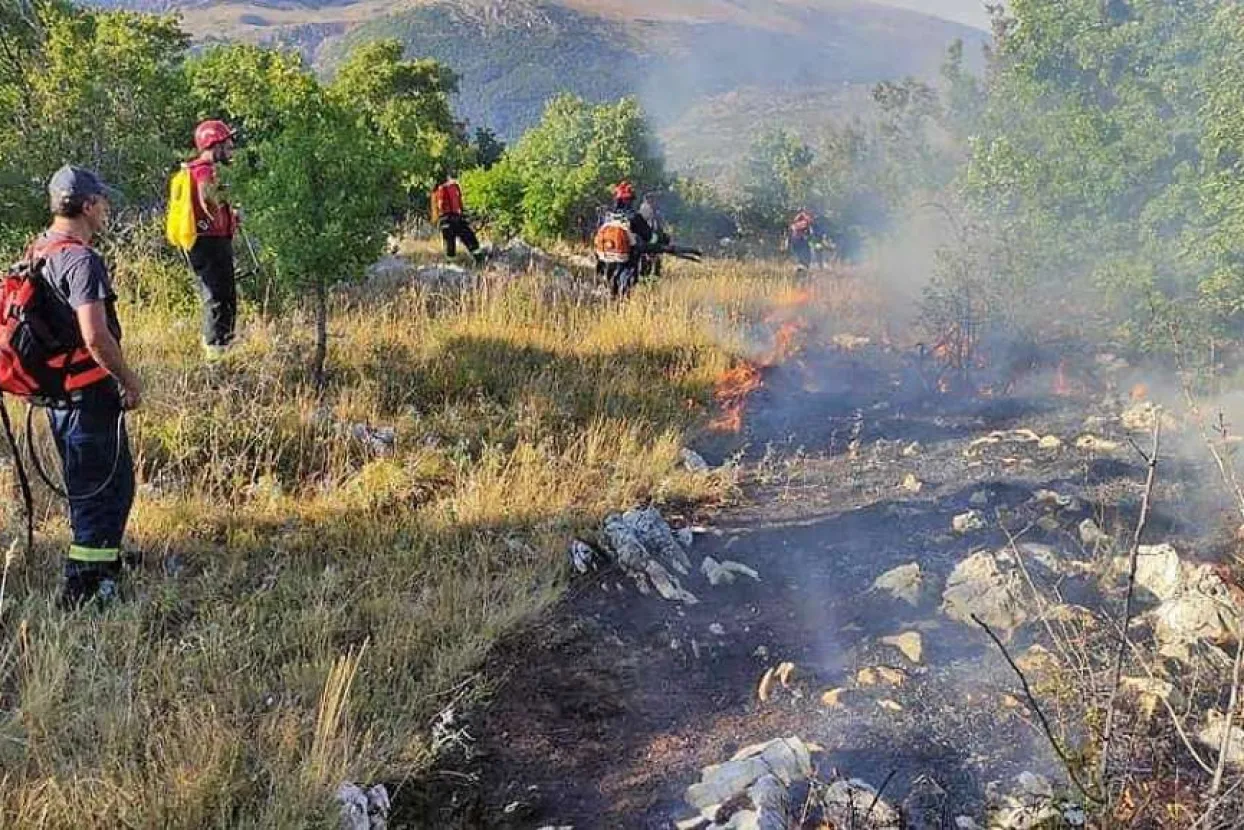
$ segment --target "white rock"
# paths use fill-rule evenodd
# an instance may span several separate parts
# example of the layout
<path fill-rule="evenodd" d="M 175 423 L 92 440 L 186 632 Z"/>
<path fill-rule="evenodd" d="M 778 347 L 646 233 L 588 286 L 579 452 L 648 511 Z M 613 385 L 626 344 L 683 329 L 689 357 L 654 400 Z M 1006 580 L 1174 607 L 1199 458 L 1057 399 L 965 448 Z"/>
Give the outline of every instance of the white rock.
<path fill-rule="evenodd" d="M 584 542 L 580 540 L 574 540 L 570 547 L 570 556 L 573 566 L 578 573 L 582 574 L 586 574 L 596 568 L 596 556 L 594 550 Z"/>
<path fill-rule="evenodd" d="M 1219 752 L 1224 734 L 1228 727 L 1226 717 L 1221 713 L 1215 710 L 1207 712 L 1207 723 L 1197 734 L 1197 740 L 1212 751 L 1215 758 Z M 1237 725 L 1231 724 L 1230 729 L 1230 737 L 1226 759 L 1227 764 L 1234 767 L 1244 767 L 1244 730 Z"/>
<path fill-rule="evenodd" d="M 712 586 L 728 585 L 733 583 L 738 575 L 744 576 L 760 582 L 760 574 L 753 569 L 740 563 L 729 560 L 719 562 L 712 557 L 706 556 L 701 565 L 701 571 L 708 580 Z"/>
<path fill-rule="evenodd" d="M 974 626 L 971 616 L 975 615 L 996 631 L 1010 632 L 1024 623 L 1027 616 L 1018 598 L 1018 578 L 1014 569 L 1000 570 L 996 557 L 983 551 L 972 555 L 958 564 L 949 576 L 943 595 L 942 611 L 951 618 Z"/>
<path fill-rule="evenodd" d="M 708 629 L 710 633 L 716 636 L 723 636 L 727 633 L 725 627 L 719 623 L 711 623 Z"/>
<path fill-rule="evenodd" d="M 702 473 L 710 470 L 710 466 L 704 458 L 693 450 L 684 447 L 680 453 L 684 468 L 688 471 L 694 473 Z"/>
<path fill-rule="evenodd" d="M 870 819 L 871 826 L 876 828 L 896 826 L 900 820 L 899 812 L 883 799 L 878 798 L 876 789 L 866 782 L 858 779 L 852 779 L 848 781 L 838 780 L 831 784 L 821 796 L 825 809 L 823 817 L 831 826 L 845 828 L 860 827 L 859 821 L 864 811 L 876 800 Z"/>
<path fill-rule="evenodd" d="M 1063 445 L 1062 439 L 1057 436 L 1049 435 L 1041 438 L 1038 444 L 1038 449 L 1048 451 L 1052 451 L 1061 449 Z"/>
<path fill-rule="evenodd" d="M 1139 546 L 1137 555 L 1136 583 L 1160 600 L 1170 599 L 1180 591 L 1184 583 L 1184 566 L 1178 554 L 1169 543 L 1153 546 Z M 1129 556 L 1116 557 L 1113 564 L 1117 573 L 1127 575 L 1130 565 Z"/>
<path fill-rule="evenodd" d="M 1082 544 L 1087 547 L 1094 547 L 1100 544 L 1104 544 L 1109 542 L 1110 538 L 1098 525 L 1093 519 L 1084 519 L 1079 526 L 1079 533 Z"/>
<path fill-rule="evenodd" d="M 914 494 L 920 493 L 924 485 L 914 474 L 908 474 L 900 485 L 901 490 Z"/>
<path fill-rule="evenodd" d="M 911 563 L 893 569 L 881 575 L 874 581 L 871 590 L 887 592 L 897 599 L 903 600 L 913 606 L 918 605 L 923 584 L 922 572 L 918 563 Z"/>
<path fill-rule="evenodd" d="M 963 535 L 969 533 L 982 530 L 986 527 L 986 523 L 980 513 L 972 509 L 966 513 L 955 516 L 952 521 L 952 529 L 955 533 Z"/>
<path fill-rule="evenodd" d="M 1155 635 L 1163 655 L 1177 659 L 1187 659 L 1190 653 L 1190 646 L 1202 641 L 1220 643 L 1238 636 L 1241 629 L 1241 611 L 1231 591 L 1211 567 L 1201 566 L 1186 573 L 1184 584 L 1178 593 L 1163 602 L 1152 613 Z"/>

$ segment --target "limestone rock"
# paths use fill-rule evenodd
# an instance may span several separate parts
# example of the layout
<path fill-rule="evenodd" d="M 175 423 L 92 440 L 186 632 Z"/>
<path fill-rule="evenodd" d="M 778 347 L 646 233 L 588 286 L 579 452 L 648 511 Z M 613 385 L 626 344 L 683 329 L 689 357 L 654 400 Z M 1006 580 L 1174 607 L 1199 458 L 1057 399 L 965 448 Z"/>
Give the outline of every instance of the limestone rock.
<path fill-rule="evenodd" d="M 918 664 L 922 662 L 923 644 L 921 634 L 917 632 L 907 632 L 903 634 L 882 638 L 881 642 L 896 648 L 913 663 Z"/>
<path fill-rule="evenodd" d="M 710 467 L 706 460 L 692 449 L 688 448 L 683 448 L 680 453 L 681 459 L 685 469 L 689 472 L 694 473 L 702 473 L 710 471 Z"/>
<path fill-rule="evenodd" d="M 877 790 L 869 784 L 859 779 L 834 781 L 821 796 L 824 809 L 823 819 L 830 827 L 853 828 L 860 830 L 875 830 L 897 826 L 901 819 L 897 811 L 883 799 L 878 798 Z M 867 822 L 863 821 L 871 804 L 872 810 Z"/>
<path fill-rule="evenodd" d="M 1207 715 L 1207 723 L 1196 735 L 1198 741 L 1203 744 L 1212 751 L 1213 757 L 1217 758 L 1225 731 L 1230 728 L 1230 737 L 1226 759 L 1227 764 L 1237 768 L 1244 767 L 1244 730 L 1237 725 L 1232 724 L 1228 727 L 1226 716 L 1215 710 L 1211 710 Z"/>
<path fill-rule="evenodd" d="M 576 571 L 581 574 L 586 574 L 590 571 L 595 570 L 596 566 L 595 560 L 596 556 L 594 550 L 588 545 L 580 540 L 574 540 L 571 545 L 569 551 L 572 564 Z"/>
<path fill-rule="evenodd" d="M 986 552 L 978 552 L 959 563 L 949 577 L 943 595 L 942 611 L 952 619 L 968 624 L 974 624 L 971 618 L 974 614 L 996 631 L 1009 633 L 1024 623 L 1028 617 L 1019 601 L 1018 576 L 1014 570 L 1002 571 L 995 556 Z"/>
<path fill-rule="evenodd" d="M 962 535 L 981 530 L 983 530 L 986 526 L 984 519 L 978 511 L 971 510 L 965 513 L 955 516 L 952 521 L 952 530 L 956 533 Z"/>
<path fill-rule="evenodd" d="M 706 556 L 701 565 L 701 572 L 709 581 L 712 586 L 728 585 L 733 583 L 738 575 L 745 576 L 756 581 L 760 581 L 760 574 L 753 569 L 740 563 L 728 560 L 718 562 L 715 558 Z"/>
<path fill-rule="evenodd" d="M 1093 519 L 1084 519 L 1080 524 L 1078 529 L 1081 542 L 1085 547 L 1095 547 L 1100 544 L 1109 544 L 1110 538 Z"/>
<path fill-rule="evenodd" d="M 634 509 L 624 513 L 621 520 L 632 529 L 643 545 L 655 554 L 660 556 L 680 573 L 686 575 L 690 573 L 692 565 L 685 551 L 676 539 L 669 525 L 655 508 L 650 507 L 642 509 Z"/>
<path fill-rule="evenodd" d="M 1200 566 L 1185 574 L 1183 586 L 1178 593 L 1163 602 L 1151 615 L 1162 655 L 1178 659 L 1188 659 L 1190 646 L 1202 640 L 1221 643 L 1239 636 L 1242 612 L 1231 591 L 1218 574 L 1209 566 Z"/>
<path fill-rule="evenodd" d="M 1174 548 L 1169 543 L 1153 546 L 1139 546 L 1137 553 L 1136 583 L 1160 600 L 1167 600 L 1176 595 L 1182 588 L 1185 576 L 1183 563 Z M 1130 565 L 1129 557 L 1123 556 L 1113 560 L 1116 572 L 1127 575 Z"/>
<path fill-rule="evenodd" d="M 687 803 L 711 819 L 717 807 L 744 793 L 763 778 L 771 777 L 785 788 L 812 775 L 811 753 L 808 747 L 798 737 L 789 737 L 745 748 L 738 753 L 728 762 L 707 767 L 701 772 L 701 780 L 687 789 L 685 796 Z M 766 799 L 772 794 L 772 781 L 755 793 Z"/>
<path fill-rule="evenodd" d="M 871 590 L 887 592 L 897 599 L 904 601 L 913 606 L 918 605 L 923 585 L 923 577 L 919 563 L 911 563 L 893 569 L 881 575 L 874 581 Z"/>
<path fill-rule="evenodd" d="M 686 560 L 686 555 L 673 538 L 668 526 L 661 521 L 668 539 L 650 549 L 637 531 L 634 516 L 629 523 L 624 516 L 612 515 L 605 520 L 604 534 L 609 544 L 610 551 L 616 563 L 635 580 L 641 591 L 645 592 L 654 588 L 663 599 L 692 605 L 698 603 L 698 598 L 682 587 L 677 578 L 669 572 L 669 567 L 659 559 L 676 549 L 682 560 Z M 669 565 L 679 570 L 680 561 L 676 560 Z M 651 539 L 655 532 L 647 528 Z M 689 570 L 689 560 L 686 564 Z"/>

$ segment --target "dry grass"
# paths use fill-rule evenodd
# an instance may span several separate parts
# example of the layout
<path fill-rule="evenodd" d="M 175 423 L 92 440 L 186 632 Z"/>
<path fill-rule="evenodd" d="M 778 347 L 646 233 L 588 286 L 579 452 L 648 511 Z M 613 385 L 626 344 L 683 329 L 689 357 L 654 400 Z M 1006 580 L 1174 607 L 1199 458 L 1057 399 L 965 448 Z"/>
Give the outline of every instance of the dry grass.
<path fill-rule="evenodd" d="M 43 502 L 39 547 L 9 563 L 0 618 L 0 827 L 331 827 L 331 793 L 342 780 L 396 783 L 421 772 L 432 759 L 430 726 L 438 710 L 483 686 L 466 683 L 496 640 L 557 600 L 566 578 L 566 546 L 572 535 L 590 535 L 606 512 L 645 501 L 710 503 L 728 498 L 735 484 L 727 475 L 692 476 L 677 463 L 687 433 L 703 421 L 715 379 L 746 349 L 752 323 L 795 289 L 770 272 L 740 267 L 685 269 L 621 307 L 567 299 L 550 301 L 550 278 L 535 274 L 479 294 L 445 298 L 412 288 L 378 297 L 355 291 L 334 309 L 328 391 L 320 400 L 305 380 L 311 329 L 296 313 L 247 325 L 244 342 L 225 367 L 200 364 L 193 310 L 158 301 L 125 305 L 126 343 L 148 385 L 148 408 L 131 423 L 142 484 L 130 534 L 146 561 L 130 583 L 132 599 L 105 612 L 59 613 L 51 605 L 67 530 L 61 505 Z M 355 425 L 395 428 L 392 452 L 380 451 L 355 435 Z M 152 279 L 149 264 L 121 276 L 131 295 Z"/>

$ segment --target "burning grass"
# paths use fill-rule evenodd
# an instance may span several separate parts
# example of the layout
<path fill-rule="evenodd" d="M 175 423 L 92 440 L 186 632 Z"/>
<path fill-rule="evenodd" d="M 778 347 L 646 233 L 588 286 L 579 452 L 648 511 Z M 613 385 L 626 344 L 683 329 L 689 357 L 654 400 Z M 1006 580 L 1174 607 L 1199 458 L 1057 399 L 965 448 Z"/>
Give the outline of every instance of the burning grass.
<path fill-rule="evenodd" d="M 486 292 L 445 298 L 412 288 L 384 297 L 356 294 L 336 309 L 331 328 L 329 389 L 320 399 L 304 380 L 312 328 L 297 314 L 252 325 L 226 367 L 200 365 L 193 308 L 124 307 L 128 349 L 149 386 L 147 408 L 131 425 L 142 484 L 130 533 L 146 561 L 131 583 L 134 598 L 103 614 L 64 615 L 49 607 L 67 531 L 59 504 L 42 504 L 40 545 L 6 569 L 7 594 L 0 609 L 0 826 L 302 827 L 322 825 L 334 789 L 342 780 L 401 782 L 425 769 L 433 757 L 430 728 L 436 713 L 486 690 L 475 669 L 496 640 L 558 599 L 564 583 L 566 542 L 576 533 L 588 534 L 606 512 L 640 502 L 713 502 L 728 497 L 734 484 L 726 475 L 691 475 L 678 464 L 684 436 L 716 401 L 728 408 L 736 399 L 714 394 L 715 380 L 738 369 L 751 321 L 763 318 L 792 288 L 762 267 L 686 268 L 620 307 L 560 298 L 546 275 L 531 275 Z"/>

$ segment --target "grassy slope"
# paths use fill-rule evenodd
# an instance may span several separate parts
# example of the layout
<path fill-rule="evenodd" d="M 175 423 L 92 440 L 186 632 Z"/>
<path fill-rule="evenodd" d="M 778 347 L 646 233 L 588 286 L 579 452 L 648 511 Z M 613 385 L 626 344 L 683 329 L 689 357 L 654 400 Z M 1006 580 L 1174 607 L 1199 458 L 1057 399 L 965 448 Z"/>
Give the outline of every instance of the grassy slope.
<path fill-rule="evenodd" d="M 358 291 L 339 299 L 331 326 L 332 385 L 321 402 L 305 384 L 310 326 L 295 313 L 250 326 L 230 366 L 211 369 L 198 363 L 193 302 L 167 312 L 165 296 L 189 296 L 180 266 L 141 262 L 121 272 L 128 349 L 149 386 L 149 405 L 131 424 L 143 481 L 130 533 L 147 558 L 132 584 L 136 598 L 107 612 L 64 615 L 48 606 L 67 533 L 60 504 L 45 504 L 38 550 L 5 563 L 7 596 L 0 596 L 0 827 L 326 827 L 330 794 L 342 780 L 401 782 L 430 763 L 432 717 L 480 684 L 464 683 L 494 641 L 555 600 L 565 577 L 567 540 L 591 532 L 605 513 L 651 498 L 659 503 L 716 502 L 733 490 L 729 478 L 687 475 L 677 463 L 684 433 L 701 420 L 714 380 L 741 347 L 743 328 L 792 291 L 770 272 L 737 266 L 686 270 L 620 308 L 567 298 L 539 274 L 463 297 L 412 289 Z M 396 453 L 381 456 L 351 435 L 353 423 L 396 426 Z"/>

